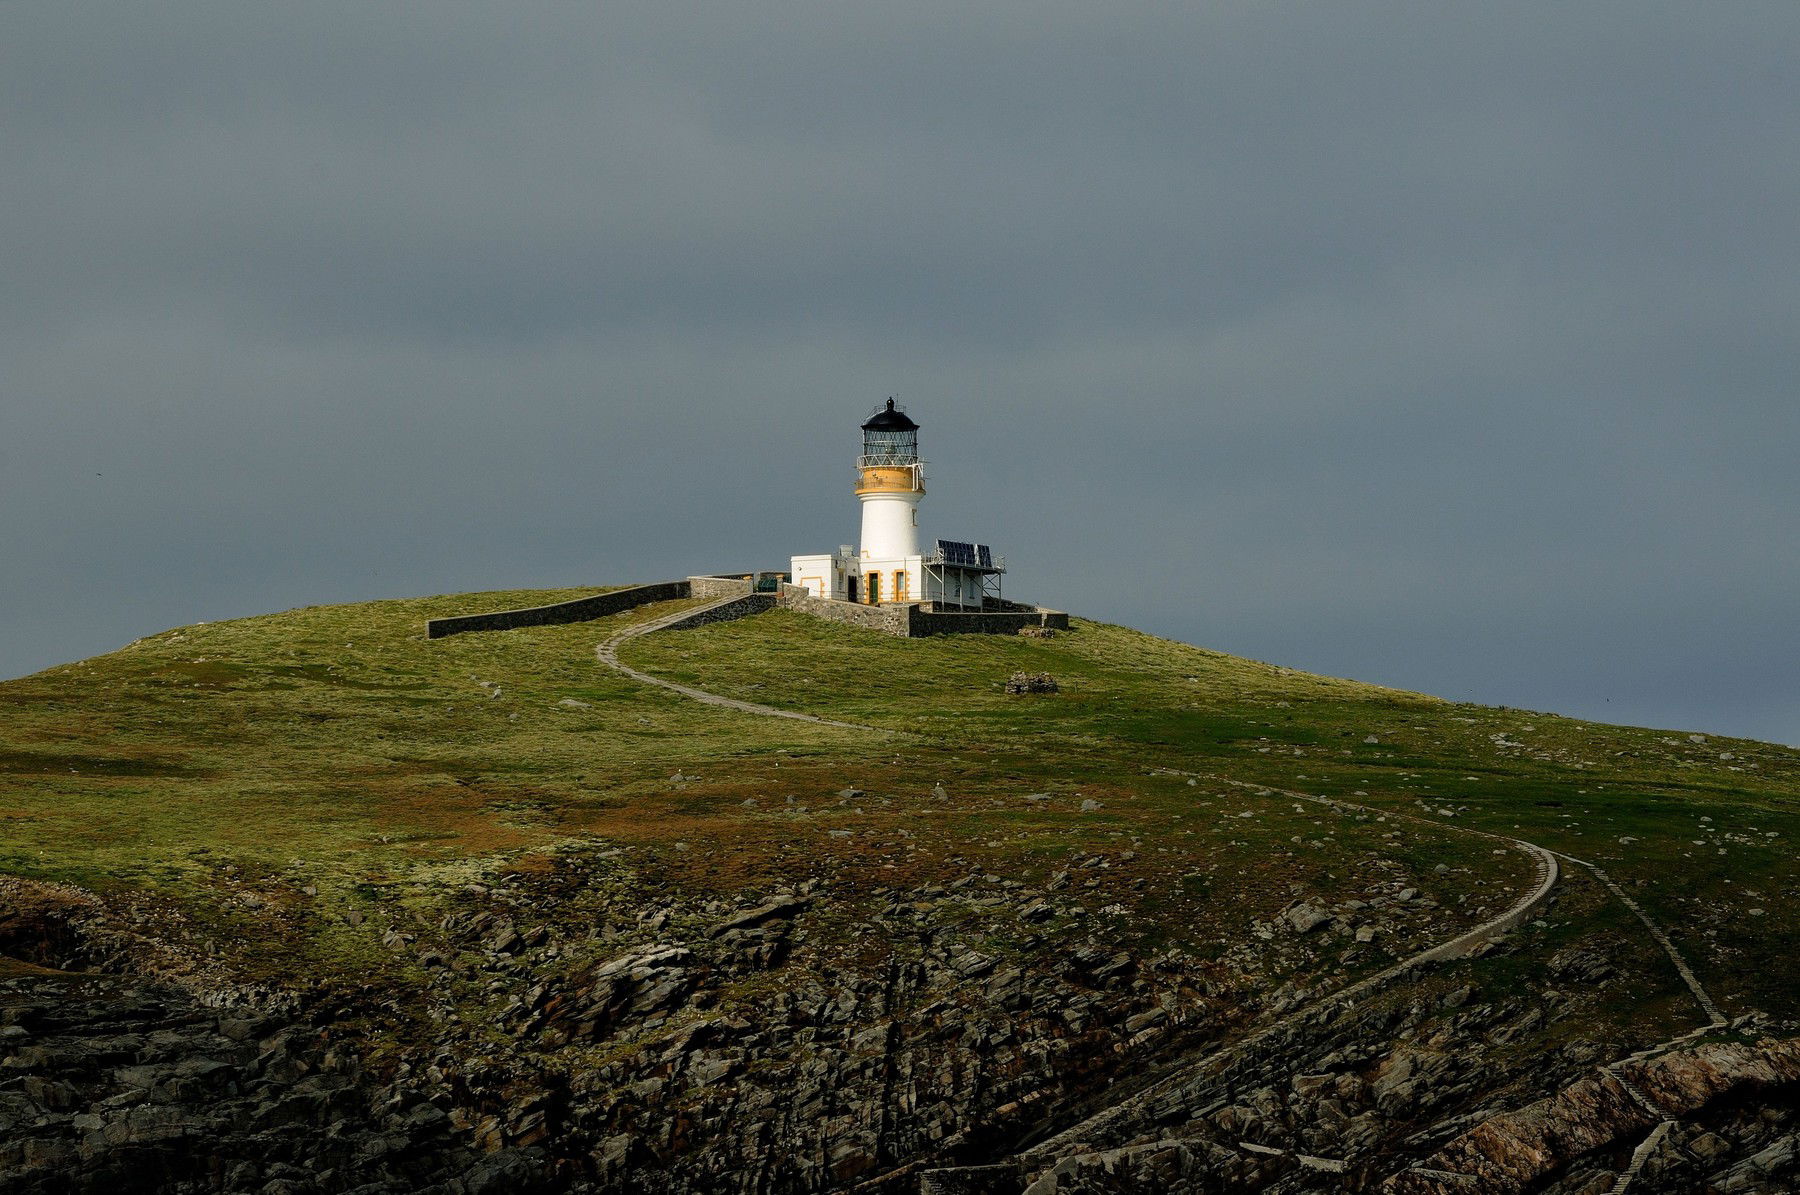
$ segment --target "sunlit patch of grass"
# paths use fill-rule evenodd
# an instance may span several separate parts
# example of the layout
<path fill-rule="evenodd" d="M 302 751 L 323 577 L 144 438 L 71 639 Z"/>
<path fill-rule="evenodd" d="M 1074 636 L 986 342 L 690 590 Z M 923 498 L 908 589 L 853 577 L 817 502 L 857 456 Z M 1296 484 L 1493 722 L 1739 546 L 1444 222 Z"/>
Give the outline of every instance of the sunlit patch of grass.
<path fill-rule="evenodd" d="M 884 734 L 764 718 L 699 704 L 598 666 L 593 646 L 620 628 L 683 606 L 674 602 L 576 625 L 424 639 L 427 617 L 561 600 L 590 590 L 466 595 L 304 610 L 163 632 L 111 654 L 0 685 L 0 870 L 172 902 L 219 948 L 275 972 L 298 952 L 320 973 L 402 975 L 410 968 L 377 944 L 392 917 L 431 916 L 500 868 L 554 869 L 565 851 L 616 846 L 638 891 L 736 896 L 816 879 L 844 898 L 846 950 L 858 898 L 987 873 L 1045 888 L 1064 870 L 1086 912 L 1057 932 L 1100 932 L 1122 942 L 1215 958 L 1300 896 L 1325 900 L 1400 878 L 1442 906 L 1438 919 L 1364 951 L 1349 968 L 1364 970 L 1500 906 L 1528 877 L 1523 857 L 1458 827 L 1522 836 L 1607 866 L 1672 932 L 1726 999 L 1788 1009 L 1770 950 L 1793 947 L 1800 924 L 1792 844 L 1800 830 L 1800 754 L 1784 749 L 1479 707 L 1278 668 L 1083 620 L 1052 640 L 982 635 L 904 641 L 783 612 L 631 641 L 623 654 L 634 666 L 739 698 L 880 727 Z M 1224 784 L 1229 779 L 1339 797 L 1377 810 L 1352 815 Z M 1009 697 L 1003 681 L 1018 670 L 1052 673 L 1060 693 Z M 985 929 L 999 948 L 1030 937 L 999 923 Z"/>

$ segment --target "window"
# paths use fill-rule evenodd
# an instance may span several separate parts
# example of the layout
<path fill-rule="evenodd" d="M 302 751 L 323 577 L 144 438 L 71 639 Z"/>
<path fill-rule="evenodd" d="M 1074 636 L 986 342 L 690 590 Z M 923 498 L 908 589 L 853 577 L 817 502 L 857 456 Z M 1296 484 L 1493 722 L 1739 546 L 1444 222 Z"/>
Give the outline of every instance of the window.
<path fill-rule="evenodd" d="M 894 573 L 893 586 L 893 600 L 902 601 L 907 598 L 906 581 L 906 571 L 897 569 Z"/>

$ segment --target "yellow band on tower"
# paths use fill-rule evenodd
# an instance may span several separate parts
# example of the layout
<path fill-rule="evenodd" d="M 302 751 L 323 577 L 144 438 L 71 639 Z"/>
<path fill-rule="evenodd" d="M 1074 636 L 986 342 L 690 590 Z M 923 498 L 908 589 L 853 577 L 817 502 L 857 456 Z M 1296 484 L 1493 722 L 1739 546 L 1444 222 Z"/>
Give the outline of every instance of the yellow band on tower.
<path fill-rule="evenodd" d="M 860 469 L 856 490 L 857 494 L 904 492 L 923 494 L 924 489 L 919 471 L 913 467 L 875 466 Z"/>

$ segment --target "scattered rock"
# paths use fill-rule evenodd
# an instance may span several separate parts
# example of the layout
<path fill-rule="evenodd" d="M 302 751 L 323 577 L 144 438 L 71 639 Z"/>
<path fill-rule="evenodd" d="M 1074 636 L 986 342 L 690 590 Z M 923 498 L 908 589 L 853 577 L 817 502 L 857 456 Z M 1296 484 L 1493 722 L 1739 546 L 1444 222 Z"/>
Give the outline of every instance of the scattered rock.
<path fill-rule="evenodd" d="M 775 918 L 792 918 L 811 904 L 808 898 L 790 895 L 780 895 L 763 904 L 737 914 L 714 927 L 711 933 L 716 937 L 733 930 L 743 929 Z"/>
<path fill-rule="evenodd" d="M 1331 914 L 1312 905 L 1303 903 L 1288 910 L 1283 917 L 1296 932 L 1307 933 L 1329 922 Z"/>

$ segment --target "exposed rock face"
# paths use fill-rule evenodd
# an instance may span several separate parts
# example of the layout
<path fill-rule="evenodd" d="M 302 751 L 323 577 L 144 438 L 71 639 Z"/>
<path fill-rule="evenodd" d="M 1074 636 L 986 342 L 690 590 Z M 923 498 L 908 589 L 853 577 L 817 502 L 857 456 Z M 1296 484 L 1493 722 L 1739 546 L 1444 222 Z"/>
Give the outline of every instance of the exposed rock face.
<path fill-rule="evenodd" d="M 437 1189 L 495 1193 L 529 1189 L 543 1159 L 514 1149 L 483 1155 L 453 1125 L 445 1110 L 410 1091 L 374 1084 L 320 1027 L 252 1014 L 209 1011 L 179 991 L 101 977 L 34 973 L 15 966 L 13 978 L 0 980 L 0 1191 L 10 1195 L 64 1195 L 69 1192 L 263 1191 L 285 1195 L 355 1189 L 370 1195 Z"/>
<path fill-rule="evenodd" d="M 566 995 L 555 997 L 543 1009 L 551 1021 L 564 1025 L 565 1037 L 592 1042 L 623 1022 L 665 1013 L 677 1006 L 695 983 L 691 970 L 693 954 L 682 947 L 658 945 L 635 951 L 610 961 L 572 983 Z M 536 1001 L 529 992 L 526 1007 Z"/>
<path fill-rule="evenodd" d="M 1319 1012 L 1304 986 L 1252 982 L 1223 962 L 1133 950 L 1078 915 L 1078 881 L 1066 873 L 1040 889 L 986 874 L 912 889 L 879 890 L 849 941 L 826 951 L 813 940 L 828 894 L 808 888 L 721 901 L 635 903 L 580 942 L 544 919 L 545 894 L 474 889 L 457 912 L 369 931 L 423 978 L 408 996 L 312 992 L 283 1001 L 211 1007 L 176 987 L 15 966 L 0 984 L 0 1195 L 69 1191 L 446 1192 L 868 1192 L 1468 1191 L 1605 1192 L 1638 1151 L 1633 1191 L 1780 1191 L 1796 1175 L 1800 1041 L 1769 1039 L 1703 1043 L 1601 1070 L 1624 1050 L 1556 1034 L 1563 1006 L 1520 991 L 1486 992 L 1464 972 L 1411 975 L 1377 999 Z M 1266 958 L 1297 959 L 1301 950 L 1353 951 L 1370 917 L 1396 935 L 1426 902 L 1415 894 L 1329 904 L 1301 898 L 1267 922 Z M 61 963 L 87 948 L 68 920 L 13 917 L 9 941 Z M 1548 964 L 1557 983 L 1612 981 L 1605 959 L 1570 948 Z M 1055 1148 L 1037 1144 L 1140 1089 L 1146 1100 Z M 385 1041 L 379 1007 L 426 1013 L 407 1041 Z M 1073 875 L 1101 870 L 1104 860 L 1073 861 Z"/>
<path fill-rule="evenodd" d="M 1571 1084 L 1555 1095 L 1515 1112 L 1491 1118 L 1454 1140 L 1422 1166 L 1476 1176 L 1483 1191 L 1518 1192 L 1531 1190 L 1571 1160 L 1622 1143 L 1629 1148 L 1663 1120 L 1690 1121 L 1717 1105 L 1751 1095 L 1768 1097 L 1785 1088 L 1790 1102 L 1800 1081 L 1800 1039 L 1749 1044 L 1713 1043 L 1618 1067 L 1620 1074 L 1603 1072 Z M 1752 1175 L 1772 1176 L 1792 1164 L 1791 1134 L 1730 1169 L 1742 1171 L 1741 1184 Z M 1428 1176 L 1401 1173 L 1381 1188 L 1402 1195 L 1438 1191 L 1440 1184 Z M 1693 1156 L 1702 1163 L 1722 1160 L 1736 1153 L 1723 1139 L 1709 1133 Z M 1649 1108 L 1626 1085 L 1649 1097 Z M 1652 1189 L 1655 1178 L 1645 1180 L 1642 1189 Z"/>
<path fill-rule="evenodd" d="M 1293 1099 L 1264 1088 L 1172 1132 L 1113 1147 L 1072 1153 L 1046 1168 L 1026 1171 L 1028 1195 L 1279 1190 L 1375 1190 L 1413 1195 L 1448 1195 L 1453 1192 L 1553 1192 L 1560 1195 L 1611 1193 L 1634 1153 L 1643 1159 L 1628 1188 L 1633 1192 L 1783 1192 L 1800 1189 L 1800 1111 L 1794 1098 L 1800 1079 L 1800 1040 L 1714 1046 L 1669 1054 L 1636 1068 L 1663 1093 L 1681 1092 L 1658 1121 L 1611 1075 L 1583 1077 L 1548 1099 L 1483 1122 L 1435 1153 L 1408 1163 L 1406 1140 L 1376 1153 L 1365 1150 L 1397 1126 L 1367 1112 L 1346 1116 L 1359 1102 L 1350 1085 L 1325 1083 L 1319 1075 L 1295 1081 L 1295 1094 L 1327 1093 L 1326 1100 Z M 1022 1188 L 1011 1176 L 975 1190 L 1015 1192 Z M 1302 1118 L 1309 1115 L 1329 1122 L 1308 1132 Z M 1309 1147 L 1362 1157 L 1307 1153 Z M 962 1171 L 940 1180 L 948 1191 Z M 1465 1084 L 1453 1080 L 1443 1085 L 1452 1092 Z"/>
<path fill-rule="evenodd" d="M 388 951 L 419 966 L 439 1038 L 374 1074 L 358 1060 L 372 1044 L 345 1005 L 311 997 L 300 1012 L 220 1014 L 177 992 L 96 976 L 20 974 L 0 1048 L 0 1192 L 58 1192 L 71 1168 L 98 1181 L 128 1164 L 141 1190 L 420 1190 L 477 1191 L 492 1173 L 514 1190 L 542 1181 L 559 1190 L 804 1192 L 842 1189 L 906 1167 L 915 1157 L 972 1157 L 1021 1137 L 1052 1106 L 1104 1086 L 1123 1062 L 1214 1016 L 1204 973 L 1089 941 L 1022 969 L 937 923 L 945 912 L 1005 912 L 1039 901 L 1036 924 L 1066 916 L 1065 902 L 994 880 L 984 888 L 893 893 L 874 913 L 869 940 L 910 944 L 875 966 L 835 970 L 788 966 L 816 897 L 784 892 L 719 911 L 666 906 L 639 909 L 633 942 L 559 976 L 559 937 L 495 907 L 380 931 Z M 770 973 L 784 968 L 758 1001 L 717 1012 L 722 986 Z M 458 1017 L 481 988 L 509 992 L 490 1026 Z M 495 1049 L 494 1028 L 515 1044 Z"/>

